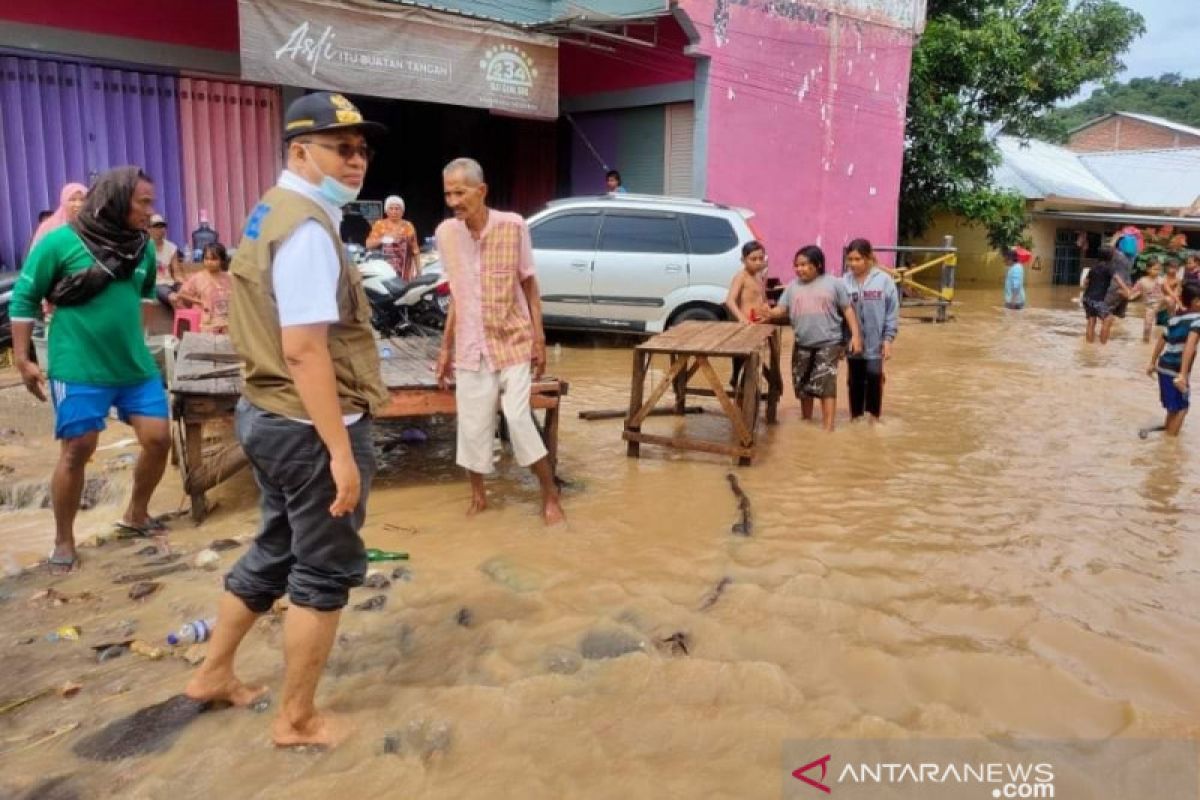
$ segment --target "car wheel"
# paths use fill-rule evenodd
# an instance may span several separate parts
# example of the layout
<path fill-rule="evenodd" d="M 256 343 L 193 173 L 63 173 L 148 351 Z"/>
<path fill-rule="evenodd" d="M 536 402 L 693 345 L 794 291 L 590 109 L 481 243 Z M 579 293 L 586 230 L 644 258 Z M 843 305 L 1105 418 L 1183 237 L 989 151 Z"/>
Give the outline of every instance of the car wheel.
<path fill-rule="evenodd" d="M 718 311 L 711 308 L 698 306 L 685 309 L 679 312 L 671 319 L 669 327 L 673 326 L 685 321 L 701 321 L 708 322 L 721 321 L 722 318 Z"/>

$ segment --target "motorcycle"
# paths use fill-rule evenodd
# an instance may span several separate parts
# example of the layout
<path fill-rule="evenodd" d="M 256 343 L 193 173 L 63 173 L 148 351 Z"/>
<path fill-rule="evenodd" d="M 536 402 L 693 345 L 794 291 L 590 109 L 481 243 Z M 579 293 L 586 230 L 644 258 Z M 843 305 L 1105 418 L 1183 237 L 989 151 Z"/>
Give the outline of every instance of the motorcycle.
<path fill-rule="evenodd" d="M 383 337 L 412 335 L 429 336 L 440 336 L 444 328 L 450 304 L 449 282 L 445 275 L 434 273 L 423 274 L 409 282 L 399 278 L 390 264 L 376 251 L 368 251 L 357 245 L 349 245 L 348 249 L 362 279 L 363 287 L 371 306 L 372 313 L 371 326 Z"/>

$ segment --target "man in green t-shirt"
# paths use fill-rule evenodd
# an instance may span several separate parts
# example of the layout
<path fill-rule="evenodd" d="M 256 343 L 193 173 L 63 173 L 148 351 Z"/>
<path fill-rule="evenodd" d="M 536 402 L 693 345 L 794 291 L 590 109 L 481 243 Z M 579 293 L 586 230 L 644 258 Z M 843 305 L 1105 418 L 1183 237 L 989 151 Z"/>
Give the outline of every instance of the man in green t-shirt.
<path fill-rule="evenodd" d="M 135 468 L 131 501 L 117 526 L 146 535 L 162 534 L 164 526 L 148 514 L 149 499 L 162 477 L 170 444 L 166 397 L 161 377 L 144 339 L 141 304 L 155 302 L 156 262 L 145 231 L 153 210 L 154 186 L 138 167 L 122 167 L 103 174 L 89 192 L 77 219 L 46 234 L 28 254 L 10 302 L 15 363 L 28 390 L 40 400 L 47 400 L 47 375 L 28 357 L 33 322 L 44 299 L 56 306 L 49 327 L 49 387 L 56 418 L 55 434 L 61 443 L 60 456 L 50 485 L 56 525 L 55 547 L 48 561 L 52 573 L 70 572 L 79 563 L 72 529 L 85 481 L 85 465 L 93 454 L 111 408 L 116 407 L 122 420 L 132 426 L 143 450 Z"/>

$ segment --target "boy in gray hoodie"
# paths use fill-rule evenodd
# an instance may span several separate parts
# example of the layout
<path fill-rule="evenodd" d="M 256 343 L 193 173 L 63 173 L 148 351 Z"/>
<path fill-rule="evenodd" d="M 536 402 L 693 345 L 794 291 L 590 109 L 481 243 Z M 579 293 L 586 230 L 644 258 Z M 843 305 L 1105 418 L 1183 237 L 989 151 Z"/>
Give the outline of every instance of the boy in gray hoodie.
<path fill-rule="evenodd" d="M 876 264 L 871 243 L 864 239 L 855 239 L 845 248 L 845 270 L 842 279 L 860 323 L 863 346 L 861 352 L 848 356 L 848 382 L 850 413 L 853 420 L 868 412 L 877 420 L 881 414 L 884 377 L 883 362 L 891 356 L 892 344 L 898 331 L 899 294 L 893 278 Z"/>

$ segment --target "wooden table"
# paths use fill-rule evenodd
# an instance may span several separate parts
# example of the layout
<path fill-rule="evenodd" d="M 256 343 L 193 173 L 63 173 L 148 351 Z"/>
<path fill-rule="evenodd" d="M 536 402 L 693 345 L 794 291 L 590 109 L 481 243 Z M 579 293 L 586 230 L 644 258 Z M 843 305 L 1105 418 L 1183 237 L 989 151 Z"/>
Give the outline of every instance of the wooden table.
<path fill-rule="evenodd" d="M 765 397 L 768 423 L 775 423 L 783 385 L 780 363 L 780 327 L 772 325 L 746 325 L 742 323 L 687 321 L 638 345 L 634 353 L 630 405 L 623 432 L 629 457 L 638 457 L 642 443 L 727 455 L 737 458 L 739 464 L 750 464 L 754 456 L 760 404 Z M 669 388 L 675 392 L 675 414 L 686 414 L 686 395 L 714 396 L 732 425 L 732 441 L 728 443 L 706 441 L 684 436 L 669 437 L 643 433 L 640 427 Z M 710 362 L 715 357 L 744 360 L 741 378 L 732 398 Z M 654 354 L 668 355 L 670 367 L 646 397 L 645 379 Z M 690 387 L 690 383 L 698 374 L 708 387 Z M 766 382 L 766 393 L 760 391 L 760 371 Z"/>
<path fill-rule="evenodd" d="M 173 459 L 183 473 L 183 485 L 192 502 L 192 517 L 198 524 L 207 513 L 206 492 L 246 465 L 245 457 L 236 443 L 227 443 L 214 455 L 205 455 L 203 429 L 206 422 L 232 419 L 242 386 L 241 362 L 227 336 L 186 332 L 178 347 L 171 386 L 173 419 L 175 428 Z M 456 414 L 454 389 L 438 389 L 433 371 L 441 342 L 439 337 L 403 337 L 379 341 L 381 372 L 390 399 L 377 418 L 393 418 Z M 542 419 L 533 418 L 548 450 L 552 470 L 556 469 L 557 459 L 560 400 L 569 390 L 568 383 L 552 377 L 533 382 L 530 408 L 543 412 Z"/>

